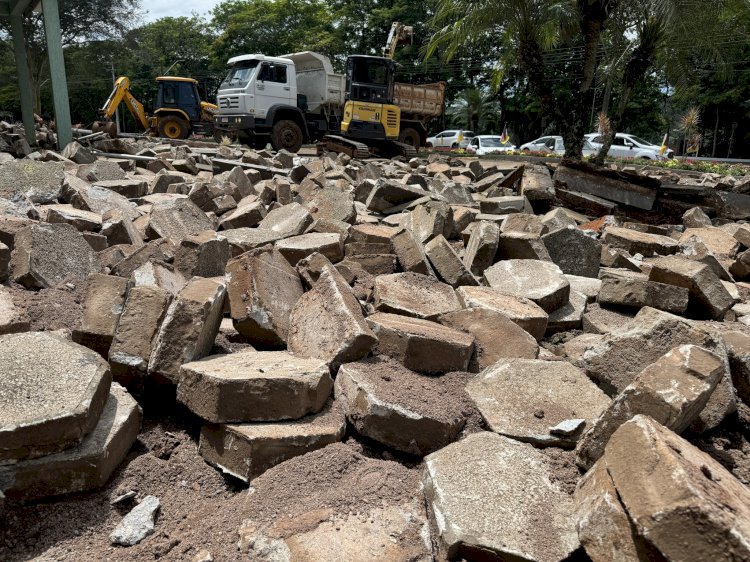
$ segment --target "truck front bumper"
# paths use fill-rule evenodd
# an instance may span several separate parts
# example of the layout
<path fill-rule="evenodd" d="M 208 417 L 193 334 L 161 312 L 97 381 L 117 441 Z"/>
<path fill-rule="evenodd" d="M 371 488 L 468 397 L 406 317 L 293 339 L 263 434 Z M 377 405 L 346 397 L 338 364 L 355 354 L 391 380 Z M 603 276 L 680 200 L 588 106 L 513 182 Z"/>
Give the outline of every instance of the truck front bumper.
<path fill-rule="evenodd" d="M 256 127 L 255 117 L 251 115 L 218 115 L 214 117 L 214 125 L 215 129 L 227 131 L 254 130 Z"/>

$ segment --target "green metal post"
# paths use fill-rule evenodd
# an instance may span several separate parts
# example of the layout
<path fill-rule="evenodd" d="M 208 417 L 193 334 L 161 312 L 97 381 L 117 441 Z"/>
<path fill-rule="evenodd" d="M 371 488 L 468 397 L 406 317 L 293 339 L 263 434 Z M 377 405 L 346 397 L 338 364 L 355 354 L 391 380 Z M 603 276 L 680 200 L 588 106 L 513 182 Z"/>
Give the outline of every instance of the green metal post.
<path fill-rule="evenodd" d="M 17 69 L 17 73 L 20 96 L 22 117 L 27 142 L 31 145 L 36 144 L 35 125 L 33 110 L 33 99 L 30 75 L 25 47 L 25 43 L 22 20 L 22 17 L 17 15 L 11 15 L 10 18 L 13 41 L 14 52 Z"/>
<path fill-rule="evenodd" d="M 53 95 L 55 118 L 57 128 L 58 146 L 60 150 L 72 141 L 72 128 L 68 95 L 60 26 L 59 15 L 57 0 L 42 0 L 45 31 Z"/>

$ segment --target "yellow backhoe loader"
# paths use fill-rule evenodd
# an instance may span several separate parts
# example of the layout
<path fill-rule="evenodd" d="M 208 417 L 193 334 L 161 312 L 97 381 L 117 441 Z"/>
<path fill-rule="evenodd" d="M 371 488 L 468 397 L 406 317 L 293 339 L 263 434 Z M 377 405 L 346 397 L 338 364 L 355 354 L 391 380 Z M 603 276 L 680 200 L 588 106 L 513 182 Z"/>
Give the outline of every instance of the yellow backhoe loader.
<path fill-rule="evenodd" d="M 156 78 L 158 88 L 154 112 L 152 116 L 148 115 L 142 103 L 137 100 L 130 90 L 130 80 L 126 77 L 118 78 L 110 95 L 98 114 L 102 120 L 94 123 L 93 131 L 104 131 L 114 137 L 117 133 L 115 123 L 111 120 L 119 105 L 124 102 L 140 128 L 148 133 L 173 139 L 183 139 L 194 133 L 209 136 L 213 136 L 213 120 L 218 106 L 200 100 L 197 87 L 197 81 L 191 78 L 165 76 Z"/>

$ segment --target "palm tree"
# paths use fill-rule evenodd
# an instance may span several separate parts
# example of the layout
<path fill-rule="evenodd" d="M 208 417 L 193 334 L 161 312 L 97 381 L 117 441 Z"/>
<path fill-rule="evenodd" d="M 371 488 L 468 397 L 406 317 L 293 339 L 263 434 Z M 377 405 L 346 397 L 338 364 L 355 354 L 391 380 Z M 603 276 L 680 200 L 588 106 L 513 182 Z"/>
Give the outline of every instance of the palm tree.
<path fill-rule="evenodd" d="M 460 96 L 448 110 L 449 115 L 455 124 L 463 128 L 476 132 L 485 131 L 491 127 L 496 126 L 499 120 L 500 112 L 500 108 L 498 103 L 493 97 L 491 92 L 482 90 L 478 88 L 467 88 L 461 92 Z"/>

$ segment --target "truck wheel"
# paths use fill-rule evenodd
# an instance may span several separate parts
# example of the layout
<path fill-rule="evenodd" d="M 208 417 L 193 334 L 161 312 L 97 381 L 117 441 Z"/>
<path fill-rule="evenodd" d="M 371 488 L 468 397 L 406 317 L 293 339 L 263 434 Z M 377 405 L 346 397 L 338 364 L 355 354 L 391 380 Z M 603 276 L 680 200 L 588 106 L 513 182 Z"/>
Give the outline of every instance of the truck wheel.
<path fill-rule="evenodd" d="M 406 144 L 418 149 L 420 146 L 420 135 L 415 129 L 411 128 L 406 128 L 401 131 L 399 137 L 399 141 Z"/>
<path fill-rule="evenodd" d="M 158 127 L 159 136 L 174 139 L 184 139 L 189 136 L 190 128 L 188 123 L 183 119 L 173 115 L 169 115 L 162 118 L 159 118 Z"/>
<path fill-rule="evenodd" d="M 303 141 L 303 136 L 302 131 L 298 124 L 291 120 L 280 120 L 274 125 L 271 136 L 271 144 L 275 151 L 283 149 L 294 153 L 298 152 L 302 145 Z"/>

